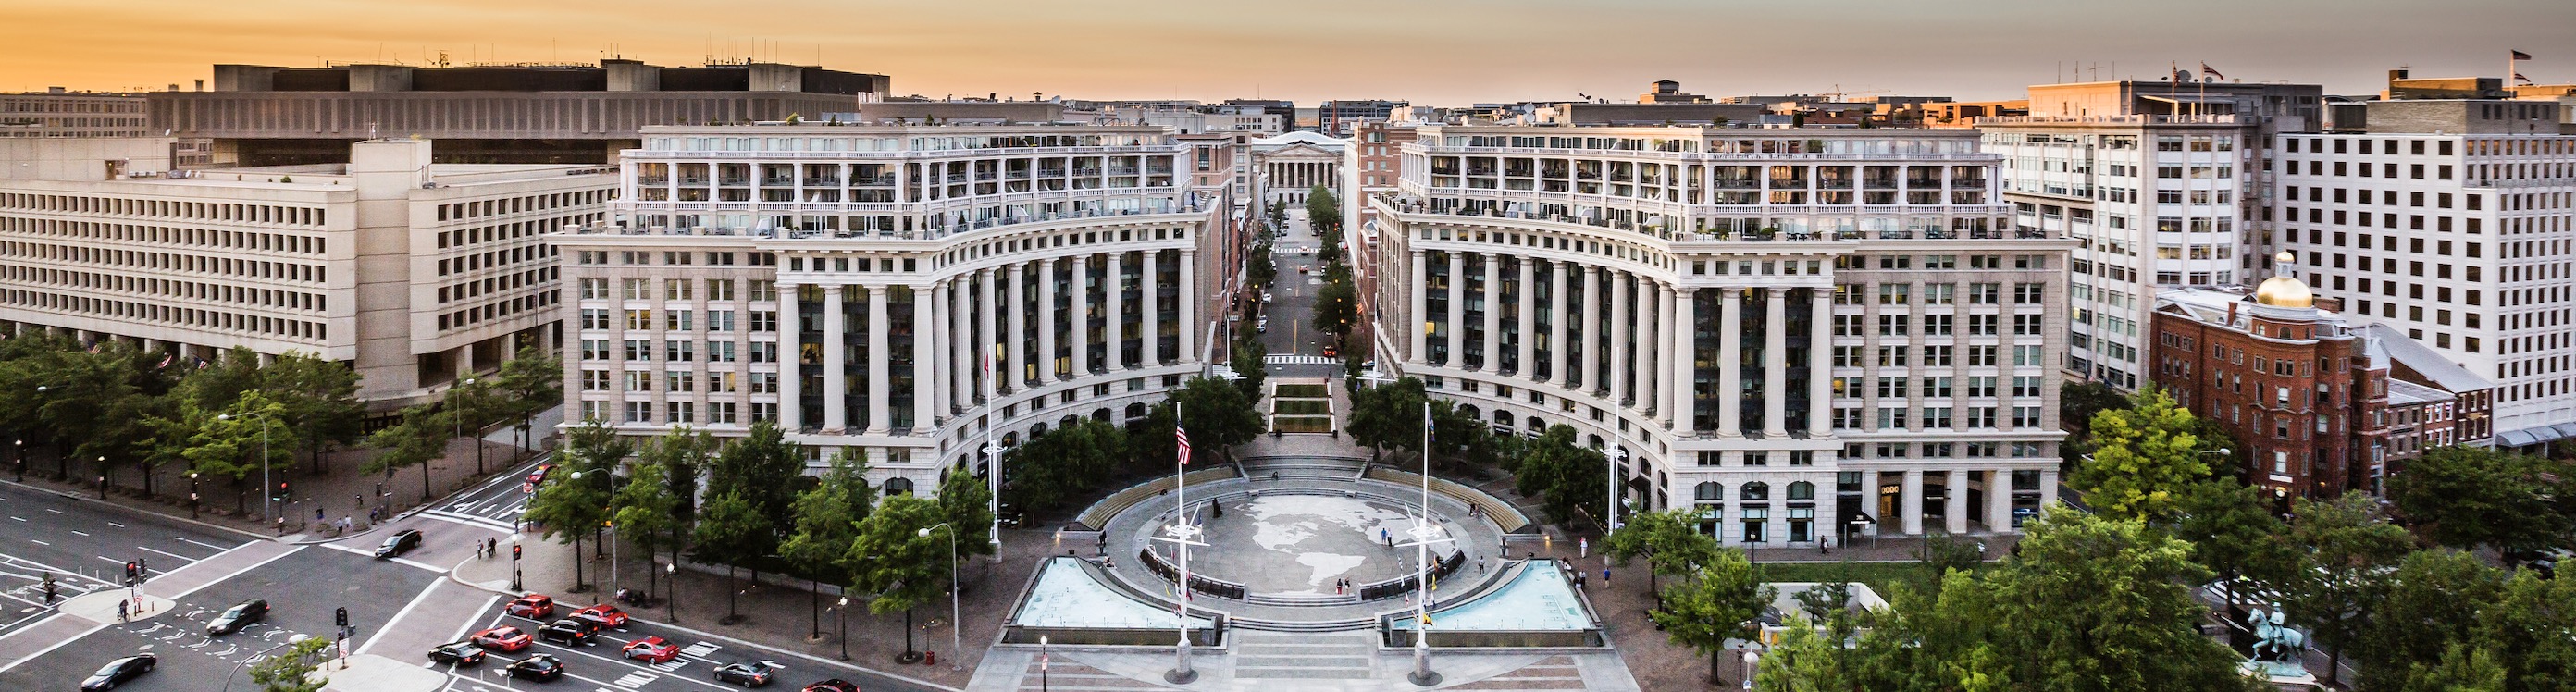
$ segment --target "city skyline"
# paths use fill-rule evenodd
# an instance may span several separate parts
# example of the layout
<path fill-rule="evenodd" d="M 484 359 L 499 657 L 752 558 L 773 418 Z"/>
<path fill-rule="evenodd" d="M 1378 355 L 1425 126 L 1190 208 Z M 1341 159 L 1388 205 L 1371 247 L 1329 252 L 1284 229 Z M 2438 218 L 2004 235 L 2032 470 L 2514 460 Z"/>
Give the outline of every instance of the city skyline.
<path fill-rule="evenodd" d="M 1714 96 L 1842 91 L 2010 100 L 2032 83 L 2161 78 L 2170 63 L 2195 71 L 2204 62 L 2236 81 L 2323 83 L 2328 93 L 2370 93 L 2388 68 L 2411 67 L 2417 75 L 2498 76 L 2509 47 L 2536 54 L 2523 73 L 2541 83 L 2576 82 L 2576 55 L 2553 55 L 2576 23 L 2576 5 L 2518 0 L 2476 0 L 2437 7 L 2399 2 L 2327 3 L 2303 0 L 2246 7 L 2193 0 L 2148 17 L 1999 0 L 1978 11 L 1851 1 L 1782 8 L 1656 1 L 1470 3 L 1450 0 L 1384 7 L 1337 0 L 1294 11 L 1264 14 L 1141 0 L 1072 4 L 1002 2 L 896 9 L 881 3 L 772 2 L 757 10 L 698 17 L 704 6 L 663 0 L 623 3 L 614 15 L 586 7 L 530 7 L 483 0 L 434 0 L 372 9 L 360 17 L 312 0 L 246 0 L 221 9 L 155 0 L 107 6 L 46 2 L 0 9 L 0 22 L 37 29 L 0 50 L 0 93 L 59 87 L 86 90 L 189 88 L 219 62 L 305 67 L 334 62 L 467 62 L 591 62 L 614 55 L 674 66 L 712 59 L 757 59 L 892 75 L 896 94 L 1104 99 L 1392 99 L 1439 105 L 1596 97 L 1627 101 L 1653 79 L 1678 79 L 1687 91 Z M 1555 38 L 1571 22 L 1629 28 L 1619 51 L 1566 51 Z M 2116 37 L 2065 29 L 2105 21 L 2130 26 Z M 1020 18 L 1010 27 L 987 26 L 990 15 Z M 1829 27 L 1822 36 L 1793 28 L 1809 24 Z"/>

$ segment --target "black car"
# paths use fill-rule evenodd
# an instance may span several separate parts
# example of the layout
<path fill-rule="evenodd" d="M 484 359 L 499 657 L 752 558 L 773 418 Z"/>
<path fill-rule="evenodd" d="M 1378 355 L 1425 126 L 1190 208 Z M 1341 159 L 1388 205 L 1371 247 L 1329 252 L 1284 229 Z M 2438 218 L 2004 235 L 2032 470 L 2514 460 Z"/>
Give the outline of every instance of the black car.
<path fill-rule="evenodd" d="M 385 559 L 398 556 L 422 544 L 422 534 L 417 530 L 405 529 L 388 536 L 373 554 L 376 559 Z"/>
<path fill-rule="evenodd" d="M 599 624 L 595 621 L 581 618 L 565 617 L 548 624 L 539 630 L 538 636 L 541 640 L 572 645 L 589 643 L 599 630 Z"/>
<path fill-rule="evenodd" d="M 113 689 L 117 686 L 153 670 L 157 663 L 157 658 L 150 654 L 139 654 L 133 656 L 117 659 L 105 665 L 81 684 L 81 689 L 87 692 L 96 692 Z"/>
<path fill-rule="evenodd" d="M 549 654 L 536 654 L 512 663 L 505 669 L 509 677 L 544 681 L 555 680 L 564 674 L 564 667 L 558 658 Z"/>
<path fill-rule="evenodd" d="M 486 655 L 484 651 L 470 641 L 457 641 L 433 647 L 428 654 L 429 660 L 434 663 L 451 663 L 462 666 L 470 666 L 478 664 L 484 660 Z"/>
<path fill-rule="evenodd" d="M 735 683 L 747 687 L 757 687 L 767 685 L 771 679 L 771 669 L 765 662 L 743 661 L 724 665 L 714 670 L 714 679 L 719 682 Z"/>
<path fill-rule="evenodd" d="M 269 606 L 264 600 L 252 599 L 238 604 L 221 613 L 208 623 L 206 630 L 207 636 L 218 636 L 238 631 L 247 625 L 264 619 L 269 610 Z"/>

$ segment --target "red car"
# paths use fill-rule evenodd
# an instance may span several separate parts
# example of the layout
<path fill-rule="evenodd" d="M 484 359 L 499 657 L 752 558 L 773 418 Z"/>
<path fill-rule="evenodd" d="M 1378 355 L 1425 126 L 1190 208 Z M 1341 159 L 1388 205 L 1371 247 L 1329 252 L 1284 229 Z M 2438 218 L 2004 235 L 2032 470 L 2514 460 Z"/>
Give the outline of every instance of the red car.
<path fill-rule="evenodd" d="M 571 617 L 589 620 L 597 623 L 604 628 L 612 628 L 623 627 L 630 617 L 614 606 L 603 604 L 599 604 L 581 609 L 573 613 Z"/>
<path fill-rule="evenodd" d="M 506 653 L 519 651 L 531 646 L 532 639 L 527 633 L 515 627 L 503 626 L 480 631 L 472 635 L 469 640 L 477 646 Z"/>
<path fill-rule="evenodd" d="M 679 651 L 679 647 L 659 636 L 651 636 L 633 641 L 624 647 L 623 654 L 626 658 L 644 661 L 648 663 L 660 663 L 669 661 L 675 658 Z"/>
<path fill-rule="evenodd" d="M 509 615 L 541 620 L 552 616 L 555 610 L 555 603 L 550 597 L 539 594 L 532 594 L 513 600 L 504 611 Z"/>
<path fill-rule="evenodd" d="M 802 692 L 860 692 L 856 685 L 847 681 L 839 679 L 828 679 L 813 683 L 803 688 Z"/>
<path fill-rule="evenodd" d="M 555 466 L 552 462 L 538 464 L 527 478 L 527 485 L 532 488 L 543 484 Z"/>

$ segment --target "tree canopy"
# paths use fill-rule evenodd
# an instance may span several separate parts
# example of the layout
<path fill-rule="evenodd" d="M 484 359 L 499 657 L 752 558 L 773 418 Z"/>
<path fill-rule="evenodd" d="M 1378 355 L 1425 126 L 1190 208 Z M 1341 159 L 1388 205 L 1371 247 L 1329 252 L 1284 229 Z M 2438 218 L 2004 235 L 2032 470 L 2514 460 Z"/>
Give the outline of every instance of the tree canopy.
<path fill-rule="evenodd" d="M 2160 389 L 2148 388 L 2133 396 L 2131 408 L 2102 410 L 2093 417 L 2090 441 L 2095 450 L 2091 458 L 2077 463 L 2068 484 L 2083 494 L 2085 504 L 2107 517 L 2158 522 L 2171 518 L 2185 488 L 2211 474 L 2201 439 L 2192 432 L 2198 426 L 2193 415 Z"/>
<path fill-rule="evenodd" d="M 1564 523 L 1583 513 L 1605 522 L 1608 485 L 1607 458 L 1599 451 L 1576 444 L 1576 431 L 1568 425 L 1551 425 L 1540 438 L 1526 445 L 1524 455 L 1516 467 L 1516 490 L 1524 496 L 1540 498 L 1550 521 Z"/>
<path fill-rule="evenodd" d="M 1213 456 L 1221 460 L 1230 458 L 1229 448 L 1250 441 L 1264 429 L 1265 423 L 1254 402 L 1239 389 L 1222 380 L 1200 377 L 1189 380 L 1170 397 L 1179 411 L 1181 424 L 1190 433 L 1195 455 Z"/>
<path fill-rule="evenodd" d="M 2565 545 L 2576 520 L 2562 513 L 2551 499 L 2576 493 L 2576 466 L 2492 449 L 2457 446 L 2431 448 L 2390 479 L 2387 493 L 2400 515 L 2413 522 L 2418 531 L 2436 543 L 2466 550 L 2486 545 L 2514 548 Z"/>

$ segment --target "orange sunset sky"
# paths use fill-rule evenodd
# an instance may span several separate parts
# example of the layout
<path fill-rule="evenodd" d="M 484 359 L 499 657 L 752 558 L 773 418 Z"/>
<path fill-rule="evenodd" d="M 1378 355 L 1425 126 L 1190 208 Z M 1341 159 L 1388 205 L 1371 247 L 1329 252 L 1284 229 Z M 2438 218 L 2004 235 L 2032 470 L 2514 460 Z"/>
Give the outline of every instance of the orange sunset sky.
<path fill-rule="evenodd" d="M 0 0 L 0 90 L 157 88 L 207 77 L 214 62 L 312 66 L 325 61 L 422 63 L 444 49 L 450 61 L 590 62 L 611 51 L 657 64 L 694 64 L 708 57 L 769 59 L 891 75 L 898 95 L 1060 94 L 1076 98 L 1389 98 L 1439 105 L 1592 95 L 1632 99 L 1651 79 L 1680 79 L 1688 92 L 1719 95 L 1833 90 L 1952 95 L 1963 99 L 2016 97 L 2023 85 L 2093 76 L 2158 78 L 2169 63 L 2208 64 L 2245 81 L 2323 82 L 2331 93 L 2375 92 L 2386 69 L 2409 64 L 2417 75 L 2497 75 L 2509 46 L 2536 54 L 2522 71 L 2542 83 L 2576 82 L 2576 3 L 2565 0 L 2173 0 L 2162 2 L 2022 0 L 1740 2 L 1735 0 L 1408 0 L 1275 2 L 1118 0 L 891 2 L 869 0 L 134 0 L 110 1 Z M 2077 63 L 2100 69 L 2071 77 L 2060 66 Z"/>

